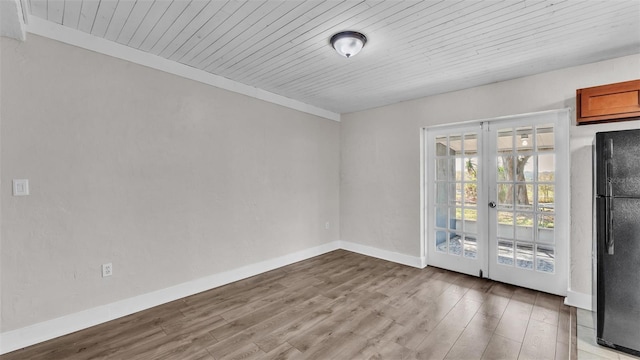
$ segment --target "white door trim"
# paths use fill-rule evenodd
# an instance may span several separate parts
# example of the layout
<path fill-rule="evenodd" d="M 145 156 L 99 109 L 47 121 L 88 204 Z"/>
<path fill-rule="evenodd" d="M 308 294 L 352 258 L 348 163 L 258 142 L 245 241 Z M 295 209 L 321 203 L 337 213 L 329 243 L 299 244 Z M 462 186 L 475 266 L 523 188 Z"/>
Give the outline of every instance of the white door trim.
<path fill-rule="evenodd" d="M 564 247 L 558 255 L 562 255 L 562 260 L 557 265 L 557 270 L 562 278 L 562 285 L 556 288 L 551 292 L 561 295 L 567 295 L 570 260 L 570 191 L 569 186 L 570 174 L 569 133 L 571 108 L 505 116 L 493 118 L 438 125 L 423 128 L 421 132 L 421 188 L 420 192 L 421 209 L 421 254 L 427 261 L 429 266 L 429 246 L 428 240 L 432 237 L 429 232 L 430 227 L 429 190 L 427 189 L 431 169 L 426 166 L 428 162 L 428 134 L 435 131 L 440 132 L 441 130 L 454 132 L 458 128 L 477 124 L 488 123 L 492 126 L 519 120 L 526 120 L 534 122 L 542 119 L 548 122 L 553 122 L 555 126 L 556 182 L 555 192 L 561 195 L 555 197 L 556 207 L 555 235 L 557 239 L 563 239 Z M 478 208 L 489 203 L 487 192 L 483 190 L 484 196 L 479 193 Z M 480 268 L 490 273 L 489 268 L 490 257 L 486 255 Z M 489 185 L 489 171 L 483 171 L 482 181 L 485 185 Z M 486 154 L 489 149 L 489 142 L 486 137 L 481 151 Z M 485 225 L 484 234 L 489 235 L 488 220 Z M 482 131 L 484 135 L 488 134 L 489 129 L 485 127 Z"/>

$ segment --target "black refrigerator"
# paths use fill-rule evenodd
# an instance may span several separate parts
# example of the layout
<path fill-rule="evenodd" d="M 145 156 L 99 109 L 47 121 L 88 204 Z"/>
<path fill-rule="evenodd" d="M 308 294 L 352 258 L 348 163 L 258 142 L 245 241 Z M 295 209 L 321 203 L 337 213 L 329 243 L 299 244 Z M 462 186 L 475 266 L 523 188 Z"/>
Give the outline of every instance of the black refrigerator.
<path fill-rule="evenodd" d="M 598 344 L 635 355 L 640 357 L 640 129 L 596 133 L 593 150 L 594 190 L 595 194 L 594 205 L 594 297 L 596 337 Z"/>

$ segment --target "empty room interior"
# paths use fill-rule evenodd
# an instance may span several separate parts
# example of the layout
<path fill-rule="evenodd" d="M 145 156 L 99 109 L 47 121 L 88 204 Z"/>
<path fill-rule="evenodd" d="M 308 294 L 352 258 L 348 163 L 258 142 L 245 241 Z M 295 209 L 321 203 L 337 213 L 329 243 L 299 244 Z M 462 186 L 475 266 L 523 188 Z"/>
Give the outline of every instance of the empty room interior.
<path fill-rule="evenodd" d="M 640 354 L 640 299 L 633 276 L 640 282 L 640 268 L 634 265 L 618 285 L 622 305 L 604 309 L 602 270 L 596 210 L 595 134 L 640 129 L 640 2 L 636 0 L 407 1 L 0 0 L 0 359 L 637 359 Z M 617 308 L 629 317 L 619 341 L 607 338 Z M 606 219 L 639 234 L 640 219 L 622 215 Z M 616 236 L 615 257 L 627 253 L 622 236 Z M 614 260 L 612 224 L 604 249 Z M 640 169 L 640 154 L 627 153 L 628 165 Z M 607 142 L 609 158 L 623 150 Z"/>

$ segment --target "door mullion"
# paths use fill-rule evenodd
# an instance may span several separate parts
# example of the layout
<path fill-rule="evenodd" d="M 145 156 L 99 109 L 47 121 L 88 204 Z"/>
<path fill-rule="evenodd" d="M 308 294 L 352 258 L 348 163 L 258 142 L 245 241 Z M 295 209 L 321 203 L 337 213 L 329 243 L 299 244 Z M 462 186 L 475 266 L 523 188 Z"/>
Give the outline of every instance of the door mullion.
<path fill-rule="evenodd" d="M 490 237 L 491 231 L 491 227 L 495 222 L 495 211 L 489 208 L 489 202 L 496 199 L 495 192 L 495 179 L 495 162 L 492 155 L 494 150 L 491 145 L 494 143 L 493 135 L 490 131 L 491 124 L 488 122 L 482 122 L 482 149 L 483 177 L 482 192 L 483 230 L 483 236 L 485 253 L 483 257 L 483 272 L 489 278 L 491 274 L 491 254 L 495 253 L 494 243 Z"/>

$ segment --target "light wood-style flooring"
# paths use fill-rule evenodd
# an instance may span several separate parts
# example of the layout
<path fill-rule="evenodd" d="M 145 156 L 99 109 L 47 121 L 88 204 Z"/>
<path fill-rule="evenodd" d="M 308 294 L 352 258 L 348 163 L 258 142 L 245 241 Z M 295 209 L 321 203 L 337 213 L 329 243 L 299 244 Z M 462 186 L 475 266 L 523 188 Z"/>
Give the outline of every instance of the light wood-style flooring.
<path fill-rule="evenodd" d="M 410 359 L 575 359 L 575 308 L 564 306 L 560 297 L 431 267 L 417 269 L 345 251 L 339 250 L 144 311 L 1 356 L 2 360 L 29 359 L 33 360 L 128 359 Z"/>

